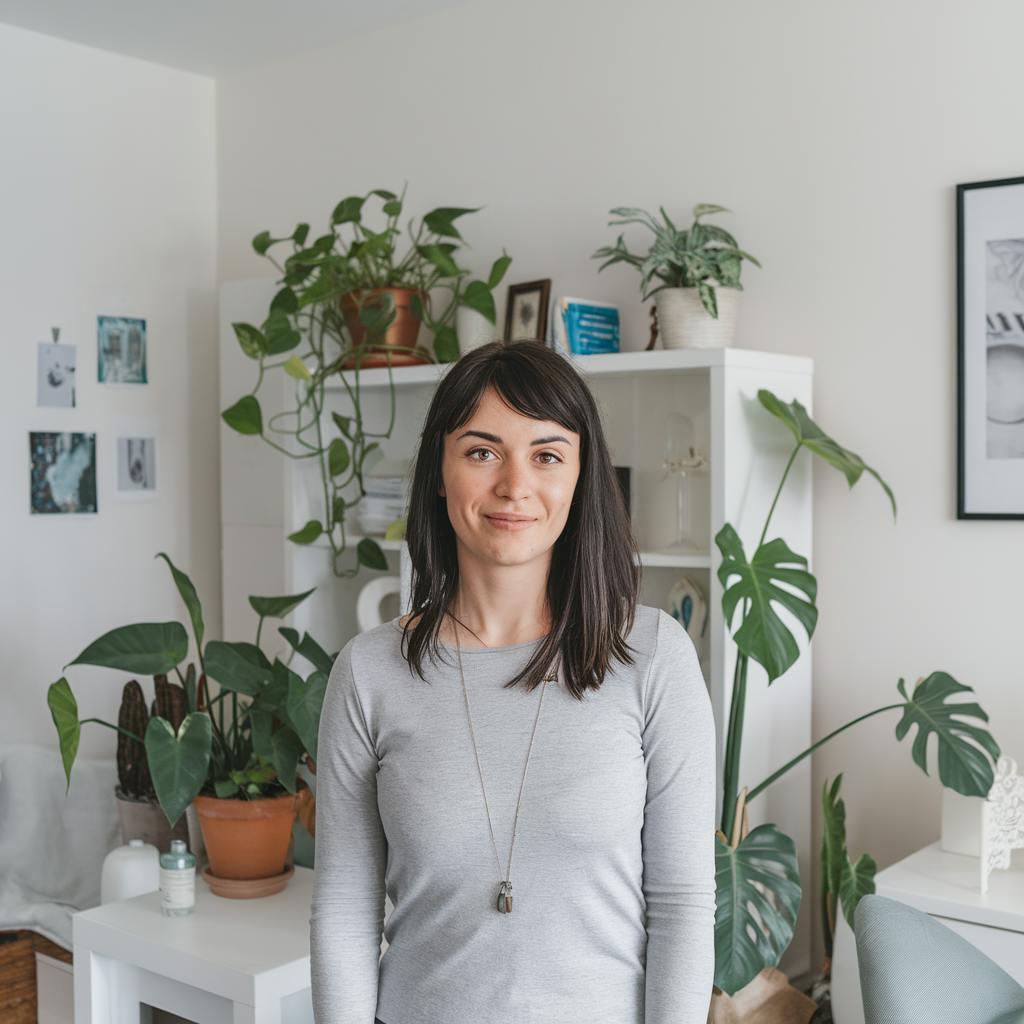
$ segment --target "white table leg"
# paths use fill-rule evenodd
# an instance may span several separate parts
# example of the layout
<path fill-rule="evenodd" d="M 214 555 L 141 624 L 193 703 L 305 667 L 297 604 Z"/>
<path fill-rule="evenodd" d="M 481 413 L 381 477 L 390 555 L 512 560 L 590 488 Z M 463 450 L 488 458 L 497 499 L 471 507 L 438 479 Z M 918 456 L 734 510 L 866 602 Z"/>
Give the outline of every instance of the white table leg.
<path fill-rule="evenodd" d="M 75 948 L 73 978 L 75 1024 L 148 1024 L 151 1018 L 149 1008 L 140 1006 L 138 974 L 132 966 L 95 953 L 85 948 Z"/>

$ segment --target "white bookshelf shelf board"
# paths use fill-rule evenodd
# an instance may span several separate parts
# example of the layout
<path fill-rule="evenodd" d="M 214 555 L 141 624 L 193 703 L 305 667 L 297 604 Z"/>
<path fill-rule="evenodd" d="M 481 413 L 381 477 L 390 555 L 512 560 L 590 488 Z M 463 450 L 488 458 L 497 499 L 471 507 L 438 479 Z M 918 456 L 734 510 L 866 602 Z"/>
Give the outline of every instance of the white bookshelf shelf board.
<path fill-rule="evenodd" d="M 573 357 L 598 403 L 614 465 L 630 467 L 631 522 L 642 557 L 641 602 L 667 608 L 669 592 L 683 574 L 696 581 L 707 597 L 708 620 L 697 646 L 718 724 L 718 754 L 722 762 L 736 651 L 721 610 L 720 555 L 713 539 L 726 522 L 734 525 L 751 557 L 794 443 L 789 431 L 761 406 L 756 393 L 766 387 L 784 401 L 799 399 L 813 416 L 811 359 L 734 347 L 726 350 L 656 350 Z M 405 543 L 379 541 L 390 566 L 385 574 L 364 569 L 347 580 L 332 577 L 325 543 L 298 547 L 285 536 L 323 512 L 316 466 L 285 458 L 257 438 L 240 436 L 224 426 L 221 432 L 224 621 L 227 638 L 252 640 L 256 623 L 247 595 L 297 593 L 315 586 L 318 591 L 294 613 L 290 623 L 335 651 L 358 630 L 355 608 L 360 588 L 389 573 L 402 580 L 401 589 L 381 605 L 385 619 L 406 611 L 409 571 Z M 811 744 L 811 656 L 800 626 L 781 610 L 805 652 L 790 671 L 768 687 L 760 666 L 750 664 L 741 780 L 750 788 Z M 222 410 L 252 389 L 255 366 L 238 348 L 231 322 L 261 323 L 276 289 L 271 280 L 228 283 L 221 288 L 220 374 Z M 750 827 L 770 820 L 795 840 L 806 886 L 812 877 L 810 764 L 807 759 L 750 805 Z M 390 437 L 380 439 L 384 456 L 413 458 L 424 417 L 437 384 L 451 364 L 392 368 L 395 408 Z M 677 482 L 663 473 L 667 426 L 673 413 L 685 414 L 693 423 L 693 444 L 710 459 L 707 469 L 692 476 L 690 515 L 696 554 L 673 550 Z M 813 573 L 811 463 L 806 453 L 796 460 L 772 517 L 768 538 L 783 537 L 792 549 L 808 558 Z M 359 387 L 366 429 L 385 432 L 391 419 L 387 367 L 359 370 Z M 810 970 L 812 923 L 804 900 L 795 938 L 780 966 L 792 976 Z M 329 389 L 325 412 L 351 413 L 348 392 L 341 379 Z M 346 567 L 354 567 L 359 528 L 354 514 L 347 531 Z M 269 376 L 260 393 L 265 423 L 277 397 L 285 408 L 285 383 L 277 395 L 266 393 Z M 263 630 L 269 656 L 286 649 L 275 630 Z"/>

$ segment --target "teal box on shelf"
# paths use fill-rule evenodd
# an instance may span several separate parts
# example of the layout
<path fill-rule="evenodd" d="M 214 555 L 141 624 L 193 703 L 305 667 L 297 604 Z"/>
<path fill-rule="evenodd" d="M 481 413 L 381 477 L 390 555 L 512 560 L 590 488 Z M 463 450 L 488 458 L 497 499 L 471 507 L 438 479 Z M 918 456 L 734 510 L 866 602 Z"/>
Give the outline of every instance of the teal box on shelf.
<path fill-rule="evenodd" d="M 610 304 L 567 297 L 563 297 L 556 302 L 555 329 L 555 347 L 574 354 L 592 354 L 616 352 L 620 351 L 620 321 L 618 308 Z"/>

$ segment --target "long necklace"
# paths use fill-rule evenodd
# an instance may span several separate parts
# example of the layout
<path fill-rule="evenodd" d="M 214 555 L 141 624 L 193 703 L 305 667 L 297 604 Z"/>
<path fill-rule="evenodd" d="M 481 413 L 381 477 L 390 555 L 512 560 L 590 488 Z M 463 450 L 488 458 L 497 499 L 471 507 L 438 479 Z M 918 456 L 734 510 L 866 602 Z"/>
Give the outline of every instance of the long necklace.
<path fill-rule="evenodd" d="M 500 882 L 497 899 L 497 909 L 503 913 L 511 913 L 513 904 L 512 885 L 510 878 L 512 857 L 515 842 L 519 808 L 533 744 L 547 683 L 557 676 L 552 676 L 544 679 L 522 776 L 513 824 L 513 834 L 509 852 L 508 865 L 502 880 L 501 875 L 501 867 L 493 830 L 482 770 L 473 727 L 468 695 L 461 658 L 461 648 L 457 629 L 455 635 L 459 669 L 471 735 L 487 816 L 489 829 L 497 864 Z"/>

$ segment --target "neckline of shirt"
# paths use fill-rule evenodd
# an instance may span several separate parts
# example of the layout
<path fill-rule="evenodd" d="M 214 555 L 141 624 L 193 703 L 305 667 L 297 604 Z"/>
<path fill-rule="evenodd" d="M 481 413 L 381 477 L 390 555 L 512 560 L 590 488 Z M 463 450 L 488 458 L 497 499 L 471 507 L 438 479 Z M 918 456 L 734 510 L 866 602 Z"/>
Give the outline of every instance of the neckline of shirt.
<path fill-rule="evenodd" d="M 483 655 L 501 653 L 537 645 L 547 638 L 548 633 L 541 637 L 533 640 L 513 644 L 494 647 L 474 648 L 467 648 L 463 647 L 461 653 L 465 655 Z M 400 622 L 402 616 L 398 615 L 390 622 L 400 635 L 403 631 Z M 438 643 L 441 648 L 450 651 L 454 654 L 458 653 L 456 647 L 439 640 Z"/>

